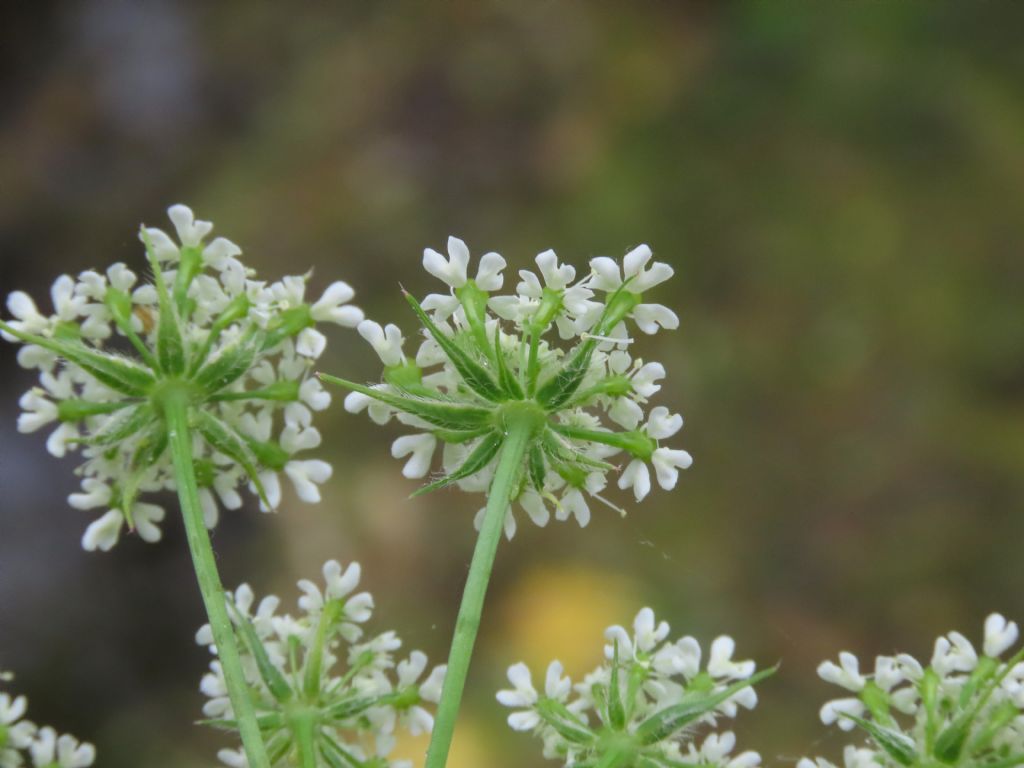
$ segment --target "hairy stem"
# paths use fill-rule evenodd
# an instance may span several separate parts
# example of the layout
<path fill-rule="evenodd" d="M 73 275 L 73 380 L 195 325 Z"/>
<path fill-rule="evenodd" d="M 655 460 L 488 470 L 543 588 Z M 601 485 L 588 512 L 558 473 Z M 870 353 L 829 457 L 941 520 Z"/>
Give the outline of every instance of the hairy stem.
<path fill-rule="evenodd" d="M 449 657 L 447 671 L 424 768 L 443 768 L 446 763 L 453 735 L 457 715 L 480 622 L 485 595 L 502 533 L 506 513 L 518 474 L 535 428 L 535 423 L 530 419 L 509 419 L 504 443 L 499 453 L 497 468 L 490 487 L 485 514 L 472 559 L 457 620 Z"/>
<path fill-rule="evenodd" d="M 226 608 L 224 592 L 217 569 L 209 535 L 204 523 L 202 508 L 198 494 L 192 451 L 192 436 L 188 419 L 188 404 L 185 397 L 168 392 L 162 403 L 166 420 L 179 500 L 194 568 L 210 624 L 246 755 L 250 768 L 269 768 L 270 766 L 257 722 L 254 708 L 244 676 L 233 629 Z"/>

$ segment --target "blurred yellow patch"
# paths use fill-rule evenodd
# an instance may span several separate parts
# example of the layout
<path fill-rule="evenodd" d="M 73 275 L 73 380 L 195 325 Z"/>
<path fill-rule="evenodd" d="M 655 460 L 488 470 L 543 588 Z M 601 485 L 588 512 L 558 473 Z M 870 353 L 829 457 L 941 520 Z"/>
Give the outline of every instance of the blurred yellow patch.
<path fill-rule="evenodd" d="M 523 575 L 498 607 L 499 620 L 502 630 L 497 636 L 496 655 L 512 662 L 522 660 L 534 670 L 543 670 L 551 659 L 560 659 L 569 675 L 577 675 L 591 670 L 600 661 L 604 628 L 612 624 L 629 625 L 640 606 L 638 585 L 628 578 L 586 565 L 572 564 L 537 566 Z"/>
<path fill-rule="evenodd" d="M 491 763 L 490 756 L 486 748 L 486 740 L 477 722 L 462 714 L 458 721 L 449 757 L 446 764 L 447 768 L 479 768 Z M 399 729 L 397 746 L 390 759 L 410 759 L 416 767 L 423 764 L 429 741 L 429 735 L 414 737 Z"/>

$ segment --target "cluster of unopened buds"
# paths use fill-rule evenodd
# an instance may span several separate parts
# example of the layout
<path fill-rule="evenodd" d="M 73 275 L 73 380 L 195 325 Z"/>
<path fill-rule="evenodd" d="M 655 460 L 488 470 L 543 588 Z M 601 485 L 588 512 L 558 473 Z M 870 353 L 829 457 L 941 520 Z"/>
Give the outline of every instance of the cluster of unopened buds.
<path fill-rule="evenodd" d="M 38 726 L 25 718 L 27 710 L 27 699 L 23 695 L 12 697 L 9 693 L 0 691 L 0 768 L 20 768 L 25 765 L 34 768 L 87 768 L 95 762 L 95 749 L 91 744 L 80 742 L 71 734 L 60 734 L 50 726 Z M 8 673 L 0 672 L 0 682 L 9 682 L 13 677 Z"/>
<path fill-rule="evenodd" d="M 754 661 L 734 661 L 734 641 L 726 635 L 713 640 L 706 664 L 702 665 L 702 648 L 692 636 L 669 641 L 669 624 L 657 621 L 651 608 L 644 608 L 635 616 L 632 634 L 619 625 L 606 630 L 605 662 L 574 685 L 557 660 L 548 665 L 542 692 L 535 689 L 529 669 L 521 662 L 509 668 L 508 677 L 514 688 L 498 692 L 498 702 L 516 710 L 507 719 L 514 730 L 534 732 L 544 743 L 544 756 L 576 768 L 599 766 L 606 768 L 671 768 L 675 766 L 710 765 L 725 768 L 752 768 L 760 764 L 760 756 L 752 750 L 733 755 L 736 738 L 731 731 L 708 733 L 699 744 L 694 735 L 699 726 L 715 727 L 719 719 L 735 717 L 740 707 L 752 709 L 758 701 L 753 685 L 775 670 L 769 669 L 756 674 Z"/>
<path fill-rule="evenodd" d="M 374 421 L 385 424 L 392 416 L 415 431 L 394 441 L 392 455 L 406 461 L 403 472 L 409 478 L 427 477 L 439 447 L 444 473 L 419 492 L 455 484 L 466 491 L 488 491 L 498 455 L 514 423 L 533 425 L 512 498 L 537 526 L 572 517 L 583 527 L 591 518 L 589 498 L 619 509 L 603 495 L 616 455 L 626 457 L 616 484 L 641 501 L 651 490 L 651 466 L 662 489 L 671 489 L 692 460 L 688 453 L 661 444 L 681 429 L 683 418 L 660 405 L 647 410 L 648 399 L 660 390 L 665 371 L 661 363 L 644 361 L 631 355 L 631 327 L 648 334 L 678 327 L 678 317 L 664 305 L 645 303 L 644 294 L 672 276 L 669 265 L 651 261 L 651 250 L 644 244 L 627 253 L 621 265 L 606 256 L 591 259 L 591 270 L 576 280 L 576 270 L 548 250 L 535 257 L 539 274 L 523 269 L 514 293 L 498 294 L 504 283 L 505 260 L 496 253 L 484 254 L 471 278 L 469 250 L 459 238 L 448 239 L 448 257 L 428 248 L 423 255 L 424 268 L 447 285 L 448 292 L 427 295 L 422 302 L 405 295 L 423 328 L 423 338 L 408 357 L 401 329 L 365 320 L 357 328 L 384 363 L 382 382 L 367 386 L 325 375 L 320 378 L 351 389 L 344 404 L 351 413 L 366 410 Z M 510 504 L 505 520 L 506 534 L 511 538 L 517 526 Z"/>
<path fill-rule="evenodd" d="M 17 356 L 20 365 L 39 372 L 39 383 L 22 396 L 18 429 L 23 432 L 51 429 L 46 448 L 57 457 L 79 450 L 81 490 L 68 498 L 73 507 L 102 513 L 84 532 L 84 548 L 110 550 L 126 524 L 147 541 L 158 541 L 165 509 L 142 498 L 146 493 L 176 488 L 161 402 L 172 395 L 187 400 L 194 439 L 195 467 L 207 527 L 216 525 L 219 507 L 234 509 L 243 505 L 239 487 L 248 484 L 266 510 L 277 506 L 281 498 L 280 473 L 290 478 L 300 499 L 315 502 L 321 497 L 317 486 L 331 477 L 331 465 L 302 455 L 322 442 L 311 415 L 329 406 L 331 398 L 311 372 L 327 341 L 315 325 L 326 322 L 354 328 L 363 318 L 361 310 L 349 304 L 354 292 L 345 282 L 333 282 L 315 302 L 305 298 L 309 275 L 286 277 L 277 282 L 260 281 L 239 259 L 240 248 L 222 236 L 206 242 L 213 225 L 195 219 L 190 209 L 179 204 L 168 210 L 179 242 L 155 227 L 139 230 L 154 280 L 144 283 L 124 264 L 59 277 L 51 287 L 53 314 L 43 314 L 27 293 L 10 293 L 6 304 L 14 319 L 0 323 L 3 338 L 24 343 Z"/>
<path fill-rule="evenodd" d="M 373 600 L 369 592 L 357 592 L 361 571 L 358 562 L 344 567 L 332 560 L 323 565 L 323 587 L 305 579 L 299 582 L 298 616 L 279 612 L 280 599 L 272 594 L 257 602 L 251 588 L 245 583 L 228 596 L 236 631 L 243 640 L 243 665 L 271 766 L 314 765 L 372 768 L 411 768 L 411 762 L 390 759 L 399 725 L 415 736 L 432 730 L 433 717 L 426 707 L 439 699 L 446 667 L 437 666 L 427 673 L 427 656 L 416 649 L 400 661 L 395 656 L 402 644 L 395 632 L 387 631 L 365 639 L 362 626 L 372 618 Z M 228 730 L 235 730 L 234 715 L 219 660 L 213 660 L 200 688 L 209 698 L 203 710 L 209 724 Z M 248 765 L 242 749 L 224 749 L 218 755 L 224 764 L 238 768 Z M 216 654 L 209 625 L 198 631 L 196 640 Z"/>
<path fill-rule="evenodd" d="M 854 694 L 827 702 L 821 709 L 821 722 L 849 731 L 859 728 L 869 738 L 866 744 L 845 746 L 843 757 L 845 768 L 915 768 L 919 766 L 949 766 L 1007 768 L 1024 765 L 1024 648 L 1005 660 L 1001 658 L 1018 642 L 1018 626 L 997 613 L 986 619 L 981 654 L 964 635 L 954 631 L 937 638 L 930 663 L 926 666 L 909 654 L 876 657 L 873 672 L 862 672 L 857 657 L 848 651 L 840 654 L 838 664 L 828 660 L 818 667 L 820 677 Z M 822 758 L 802 759 L 797 768 L 835 768 L 832 763 Z"/>

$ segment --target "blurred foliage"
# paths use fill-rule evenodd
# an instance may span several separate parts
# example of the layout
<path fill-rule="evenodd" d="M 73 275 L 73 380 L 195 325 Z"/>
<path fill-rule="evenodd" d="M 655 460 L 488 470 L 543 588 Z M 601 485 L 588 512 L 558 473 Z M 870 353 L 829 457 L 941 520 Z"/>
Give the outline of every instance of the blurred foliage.
<path fill-rule="evenodd" d="M 1024 531 L 1024 48 L 1019 44 L 1024 5 L 1013 3 L 880 2 L 610 3 L 606 2 L 272 3 L 99 0 L 5 5 L 0 50 L 0 293 L 23 287 L 42 299 L 55 274 L 124 260 L 140 269 L 137 222 L 161 224 L 166 205 L 185 201 L 237 243 L 265 276 L 315 267 L 314 286 L 346 278 L 371 317 L 414 327 L 395 282 L 421 293 L 434 286 L 418 266 L 422 248 L 457 233 L 478 253 L 497 249 L 519 268 L 547 246 L 575 264 L 647 241 L 678 275 L 656 298 L 680 311 L 682 330 L 639 342 L 670 371 L 663 399 L 689 419 L 681 439 L 697 461 L 673 494 L 657 493 L 623 519 L 607 509 L 586 529 L 527 526 L 500 554 L 452 768 L 542 766 L 530 740 L 508 732 L 493 696 L 510 662 L 560 654 L 578 670 L 597 660 L 601 627 L 649 604 L 682 635 L 734 634 L 741 654 L 784 667 L 762 690 L 762 706 L 740 720 L 741 744 L 782 765 L 809 751 L 827 752 L 815 714 L 828 689 L 814 677 L 815 664 L 839 650 L 927 653 L 927 639 L 953 627 L 976 631 L 991 609 L 1024 620 L 1020 555 Z M 4 344 L 0 437 L 0 663 L 17 670 L 35 716 L 96 741 L 105 766 L 209 766 L 218 738 L 193 727 L 205 652 L 189 644 L 202 615 L 180 531 L 171 525 L 161 546 L 126 540 L 109 557 L 76 549 L 85 521 L 63 503 L 74 478 L 14 428 L 17 395 L 30 384 Z M 293 582 L 330 557 L 361 560 L 381 621 L 436 658 L 444 656 L 472 543 L 475 501 L 450 492 L 410 501 L 385 433 L 335 406 L 320 423 L 337 472 L 319 508 L 288 502 L 279 514 L 237 513 L 216 534 L 226 581 L 294 598 Z M 333 333 L 324 368 L 354 378 L 373 379 L 379 367 L 358 336 Z"/>

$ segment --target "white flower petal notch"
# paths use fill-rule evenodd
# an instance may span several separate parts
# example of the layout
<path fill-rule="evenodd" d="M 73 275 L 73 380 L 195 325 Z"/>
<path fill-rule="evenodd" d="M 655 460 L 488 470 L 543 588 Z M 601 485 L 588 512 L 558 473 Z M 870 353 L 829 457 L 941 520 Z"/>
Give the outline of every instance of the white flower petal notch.
<path fill-rule="evenodd" d="M 266 510 L 278 506 L 281 473 L 290 478 L 300 499 L 311 503 L 320 499 L 319 486 L 330 477 L 330 466 L 308 456 L 320 438 L 310 424 L 313 413 L 330 405 L 330 396 L 311 372 L 327 340 L 316 326 L 327 322 L 354 329 L 364 314 L 351 303 L 355 291 L 341 280 L 330 284 L 319 299 L 305 299 L 309 275 L 286 277 L 275 283 L 262 282 L 238 260 L 242 249 L 222 237 L 207 243 L 213 224 L 197 219 L 186 205 L 174 205 L 168 211 L 177 239 L 158 228 L 142 227 L 141 236 L 153 282 L 140 285 L 135 273 L 123 264 L 56 279 L 52 291 L 53 314 L 45 315 L 27 295 L 16 290 L 6 298 L 13 319 L 0 323 L 4 339 L 24 343 L 19 363 L 39 371 L 39 384 L 22 396 L 18 429 L 23 432 L 50 430 L 47 448 L 53 455 L 79 454 L 82 491 L 69 497 L 70 505 L 99 514 L 82 539 L 86 549 L 110 550 L 127 527 L 145 541 L 159 541 L 163 509 L 138 501 L 144 493 L 176 488 L 163 403 L 173 395 L 186 401 L 197 478 L 209 525 L 216 523 L 218 502 L 229 510 L 240 505 L 239 488 L 250 485 Z"/>
<path fill-rule="evenodd" d="M 843 651 L 837 662 L 825 661 L 817 667 L 820 678 L 853 693 L 824 703 L 819 713 L 823 723 L 845 731 L 862 730 L 869 740 L 866 746 L 846 745 L 842 758 L 846 768 L 905 768 L 909 766 L 942 765 L 946 766 L 1021 765 L 1024 755 L 1024 648 L 1004 659 L 1019 638 L 1017 624 L 994 612 L 984 622 L 983 654 L 979 655 L 965 635 L 953 631 L 937 638 L 931 660 L 926 666 L 908 654 L 876 657 L 872 672 L 863 672 L 856 655 Z M 799 768 L 836 768 L 830 761 L 820 758 L 800 760 Z"/>
<path fill-rule="evenodd" d="M 750 709 L 757 701 L 753 686 L 774 672 L 774 668 L 755 672 L 753 661 L 732 662 L 735 643 L 725 635 L 713 642 L 707 667 L 702 670 L 700 645 L 690 636 L 671 642 L 669 623 L 657 620 L 652 609 L 642 608 L 634 620 L 632 633 L 617 625 L 606 629 L 605 662 L 573 685 L 557 660 L 547 667 L 543 693 L 535 690 L 529 668 L 521 662 L 510 667 L 507 675 L 513 687 L 497 692 L 498 702 L 514 711 L 507 717 L 511 729 L 531 732 L 544 742 L 544 757 L 563 761 L 565 766 L 588 765 L 642 766 L 717 765 L 726 768 L 750 768 L 761 763 L 756 751 L 730 756 L 736 741 L 732 732 L 710 732 L 700 745 L 694 739 L 698 727 L 716 727 L 721 719 L 736 717 L 739 705 Z"/>
<path fill-rule="evenodd" d="M 342 564 L 332 559 L 322 567 L 323 583 L 300 579 L 296 614 L 283 612 L 279 597 L 270 594 L 257 602 L 252 589 L 245 583 L 227 596 L 236 633 L 243 639 L 243 662 L 249 694 L 262 721 L 264 738 L 279 747 L 271 760 L 272 768 L 300 765 L 358 765 L 391 768 L 402 764 L 389 758 L 400 730 L 414 736 L 430 732 L 433 725 L 432 705 L 438 701 L 446 670 L 443 664 L 428 670 L 428 656 L 415 649 L 403 658 L 396 654 L 403 644 L 393 630 L 367 636 L 367 627 L 373 614 L 373 599 L 369 592 L 358 592 L 362 572 L 358 563 Z M 209 625 L 196 632 L 196 643 L 207 647 L 214 656 L 199 685 L 206 698 L 202 713 L 220 730 L 237 734 L 233 710 Z M 221 749 L 217 757 L 227 766 L 248 766 L 241 749 Z M 329 754 L 326 762 L 316 758 Z"/>
<path fill-rule="evenodd" d="M 506 260 L 494 252 L 483 255 L 474 271 L 469 247 L 455 236 L 447 242 L 447 255 L 428 247 L 423 254 L 424 269 L 447 286 L 448 294 L 431 294 L 421 302 L 405 294 L 424 331 L 417 353 L 406 355 L 399 326 L 364 320 L 357 328 L 384 364 L 382 381 L 367 386 L 324 374 L 320 378 L 348 389 L 345 408 L 355 413 L 370 408 L 370 416 L 380 423 L 394 415 L 419 431 L 394 442 L 392 454 L 406 462 L 402 473 L 409 478 L 428 477 L 432 458 L 442 455 L 444 474 L 419 490 L 417 494 L 455 485 L 465 490 L 488 490 L 513 422 L 528 423 L 529 435 L 515 470 L 512 515 L 525 513 L 536 524 L 573 519 L 584 526 L 591 518 L 587 497 L 619 510 L 602 496 L 608 476 L 618 471 L 618 485 L 642 501 L 656 483 L 671 491 L 693 459 L 688 452 L 663 444 L 682 428 L 683 418 L 660 405 L 648 411 L 649 398 L 661 390 L 665 367 L 633 356 L 627 322 L 647 332 L 679 325 L 654 305 L 644 304 L 644 293 L 673 276 L 671 266 L 654 261 L 650 248 L 642 245 L 629 251 L 620 264 L 607 257 L 594 258 L 583 276 L 549 249 L 536 256 L 537 272 L 523 269 L 513 293 L 500 294 Z M 437 446 L 458 446 L 458 451 L 436 450 Z"/>

